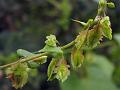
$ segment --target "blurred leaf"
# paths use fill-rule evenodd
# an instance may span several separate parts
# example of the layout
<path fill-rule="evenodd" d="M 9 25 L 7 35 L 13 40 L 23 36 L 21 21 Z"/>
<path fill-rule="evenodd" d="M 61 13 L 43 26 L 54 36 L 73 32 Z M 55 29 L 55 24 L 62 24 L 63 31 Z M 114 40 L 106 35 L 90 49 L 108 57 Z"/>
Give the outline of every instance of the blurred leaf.
<path fill-rule="evenodd" d="M 113 79 L 115 83 L 119 86 L 120 84 L 120 66 L 119 66 L 115 68 L 113 75 Z"/>
<path fill-rule="evenodd" d="M 7 56 L 3 54 L 0 54 L 0 65 L 13 62 L 17 60 L 18 57 L 16 53 L 11 53 L 11 54 Z"/>
<path fill-rule="evenodd" d="M 94 59 L 92 61 L 90 65 L 87 65 L 87 70 L 88 74 L 87 77 L 82 78 L 78 77 L 75 73 L 72 73 L 66 82 L 63 83 L 65 84 L 61 84 L 62 90 L 118 90 L 116 86 L 113 83 L 111 79 L 111 78 L 113 71 L 113 65 L 108 61 L 106 57 L 98 55 L 94 55 Z"/>
<path fill-rule="evenodd" d="M 118 33 L 119 34 L 114 34 L 114 38 L 118 43 L 120 46 L 120 34 Z"/>
<path fill-rule="evenodd" d="M 88 69 L 90 68 L 96 68 L 98 70 L 98 72 L 100 71 L 101 72 L 102 72 L 101 75 L 98 73 L 99 75 L 95 76 L 96 77 L 100 75 L 101 77 L 103 72 L 103 75 L 105 75 L 106 76 L 106 78 L 111 79 L 114 68 L 113 64 L 105 56 L 102 56 L 102 55 L 95 55 L 93 54 L 93 59 L 91 63 L 91 66 Z M 91 74 L 95 72 L 91 72 Z M 97 72 L 97 71 L 96 71 Z M 90 72 L 89 73 L 90 73 Z M 96 74 L 97 74 L 97 73 Z M 102 78 L 103 78 L 103 77 Z"/>
<path fill-rule="evenodd" d="M 69 0 L 62 0 L 61 4 L 60 2 L 59 5 L 60 13 L 61 13 L 60 17 L 58 21 L 58 24 L 64 29 L 62 30 L 67 30 L 69 28 L 70 20 L 71 10 L 72 12 L 72 6 Z"/>

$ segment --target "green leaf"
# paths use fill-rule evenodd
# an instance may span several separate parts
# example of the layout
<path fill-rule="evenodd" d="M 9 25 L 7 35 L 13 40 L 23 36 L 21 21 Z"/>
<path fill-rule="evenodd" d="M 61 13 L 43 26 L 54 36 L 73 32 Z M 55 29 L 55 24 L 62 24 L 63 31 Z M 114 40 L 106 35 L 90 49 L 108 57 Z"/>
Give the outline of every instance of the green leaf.
<path fill-rule="evenodd" d="M 6 70 L 6 73 L 8 77 L 12 82 L 13 87 L 17 88 L 15 89 L 21 88 L 27 83 L 28 79 L 28 71 L 29 69 L 26 63 L 19 63 L 17 64 L 12 66 Z"/>
<path fill-rule="evenodd" d="M 84 56 L 81 51 L 75 48 L 74 47 L 71 53 L 71 63 L 74 69 L 76 69 L 80 67 L 83 62 L 84 58 Z"/>
<path fill-rule="evenodd" d="M 48 80 L 52 80 L 52 79 L 56 78 L 61 81 L 64 82 L 67 78 L 69 76 L 70 72 L 68 69 L 68 65 L 67 65 L 65 60 L 62 59 L 58 61 L 57 59 L 53 58 L 51 62 L 48 67 L 47 76 L 48 74 Z"/>
<path fill-rule="evenodd" d="M 104 36 L 109 39 L 111 40 L 112 38 L 112 30 L 110 26 L 111 26 L 110 20 L 108 16 L 104 17 L 100 22 L 101 26 L 101 31 L 102 31 Z"/>
<path fill-rule="evenodd" d="M 77 49 L 80 49 L 84 44 L 86 39 L 87 33 L 87 31 L 81 31 L 80 33 L 75 40 L 76 45 L 75 43 L 75 45 Z"/>
<path fill-rule="evenodd" d="M 93 48 L 97 46 L 100 42 L 100 41 L 102 38 L 102 33 L 99 28 L 99 25 L 96 25 L 96 27 L 95 25 L 93 29 L 88 31 L 87 39 L 86 43 L 88 47 Z"/>
<path fill-rule="evenodd" d="M 87 22 L 87 23 L 76 20 L 72 20 L 83 25 L 84 27 L 84 29 L 86 29 L 93 23 L 93 19 L 89 19 Z"/>
<path fill-rule="evenodd" d="M 96 46 L 97 46 L 97 45 L 101 39 L 102 38 L 102 34 L 99 28 L 99 24 L 95 25 L 92 29 L 89 30 L 90 26 L 93 22 L 93 19 L 89 19 L 86 26 L 85 25 L 85 29 L 88 29 L 84 31 L 82 31 L 80 32 L 80 36 L 79 34 L 75 40 L 76 44 L 75 45 L 77 49 L 81 49 L 82 47 L 84 48 L 88 47 L 86 48 L 92 48 Z"/>
<path fill-rule="evenodd" d="M 53 75 L 55 69 L 56 63 L 57 65 L 57 60 L 54 58 L 53 58 L 48 67 L 47 73 L 48 77 L 48 80 L 50 80 L 54 78 Z"/>
<path fill-rule="evenodd" d="M 35 58 L 35 61 L 31 61 L 27 62 L 30 69 L 31 67 L 33 69 L 38 67 L 40 63 L 41 64 L 42 64 L 46 62 L 47 56 L 45 57 L 44 55 L 45 59 L 44 57 L 42 60 L 38 58 Z M 18 49 L 17 52 L 18 55 L 25 57 L 31 57 L 37 54 L 34 54 L 25 50 L 21 49 Z"/>
<path fill-rule="evenodd" d="M 87 22 L 87 26 L 91 25 L 93 23 L 93 19 L 89 19 Z"/>
<path fill-rule="evenodd" d="M 22 49 L 18 49 L 17 52 L 18 55 L 21 56 L 26 57 L 36 55 L 26 50 Z"/>

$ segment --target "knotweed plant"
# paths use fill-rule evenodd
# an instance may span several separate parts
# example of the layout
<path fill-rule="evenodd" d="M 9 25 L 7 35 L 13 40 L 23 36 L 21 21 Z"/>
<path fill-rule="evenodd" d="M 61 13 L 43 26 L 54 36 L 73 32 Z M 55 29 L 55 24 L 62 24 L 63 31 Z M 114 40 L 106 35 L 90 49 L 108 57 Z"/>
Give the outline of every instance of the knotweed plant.
<path fill-rule="evenodd" d="M 106 12 L 107 8 L 108 7 L 112 8 L 115 7 L 114 3 L 110 2 L 108 2 L 105 0 L 99 0 L 98 7 L 98 9 L 96 17 L 92 19 L 90 19 L 86 22 L 87 23 L 76 20 L 72 20 L 79 23 L 83 26 L 83 27 L 78 36 L 75 37 L 77 38 L 66 45 L 62 46 L 60 46 L 60 45 L 55 36 L 56 35 L 51 35 L 46 37 L 45 45 L 44 48 L 38 51 L 36 52 L 38 53 L 32 53 L 22 49 L 18 49 L 17 52 L 17 54 L 22 58 L 20 58 L 16 61 L 15 62 L 0 66 L 0 70 L 1 69 L 6 71 L 7 78 L 11 80 L 13 87 L 17 88 L 15 89 L 21 88 L 27 83 L 28 79 L 28 73 L 29 73 L 31 69 L 36 68 L 41 64 L 47 63 L 46 62 L 48 57 L 52 57 L 51 61 L 48 67 L 47 72 L 48 80 L 58 79 L 59 81 L 63 82 L 67 79 L 70 74 L 70 72 L 69 68 L 72 67 L 76 70 L 77 69 L 83 64 L 84 60 L 84 56 L 83 51 L 84 51 L 87 49 L 85 48 L 92 49 L 96 47 L 102 43 L 102 39 L 105 37 L 111 40 L 112 38 L 112 32 L 110 20 L 109 16 L 106 16 Z M 64 54 L 65 49 L 69 49 L 67 48 L 71 48 L 71 63 L 72 64 L 68 65 L 65 57 Z"/>

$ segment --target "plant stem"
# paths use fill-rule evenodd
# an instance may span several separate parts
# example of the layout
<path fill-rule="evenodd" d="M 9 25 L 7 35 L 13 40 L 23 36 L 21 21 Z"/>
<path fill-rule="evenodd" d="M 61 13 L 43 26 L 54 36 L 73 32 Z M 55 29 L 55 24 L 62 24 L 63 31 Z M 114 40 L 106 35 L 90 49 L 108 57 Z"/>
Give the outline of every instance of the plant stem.
<path fill-rule="evenodd" d="M 0 69 L 6 68 L 10 66 L 14 65 L 18 63 L 22 63 L 30 61 L 36 61 L 38 59 L 36 58 L 43 59 L 47 57 L 43 57 L 49 54 L 46 52 L 44 53 L 36 54 L 35 56 L 24 58 L 11 63 L 0 66 Z M 73 41 L 69 43 L 68 44 L 61 47 L 61 49 L 65 49 L 70 47 L 70 46 L 74 45 L 75 41 Z"/>
<path fill-rule="evenodd" d="M 22 63 L 27 62 L 32 60 L 34 60 L 32 61 L 37 60 L 35 59 L 40 57 L 42 58 L 40 59 L 46 58 L 41 56 L 44 56 L 48 54 L 49 53 L 41 53 L 43 54 L 38 54 L 34 56 L 25 58 L 12 63 L 7 64 L 0 66 L 0 70 L 1 69 L 8 67 L 12 65 L 14 65 L 18 63 Z"/>
<path fill-rule="evenodd" d="M 70 47 L 71 46 L 75 44 L 75 40 L 71 41 L 73 42 L 68 43 L 68 44 L 61 47 L 61 49 L 65 49 Z"/>

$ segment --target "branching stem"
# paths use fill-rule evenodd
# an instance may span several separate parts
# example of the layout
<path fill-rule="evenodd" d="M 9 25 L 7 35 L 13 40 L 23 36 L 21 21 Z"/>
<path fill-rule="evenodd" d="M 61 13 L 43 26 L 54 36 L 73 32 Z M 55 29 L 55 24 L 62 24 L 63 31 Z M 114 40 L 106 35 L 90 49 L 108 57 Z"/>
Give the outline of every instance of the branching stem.
<path fill-rule="evenodd" d="M 11 63 L 0 66 L 0 69 L 3 69 L 16 64 L 18 63 L 22 63 L 30 61 L 35 61 L 38 57 L 39 59 L 40 60 L 45 58 L 47 58 L 43 56 L 46 56 L 50 53 L 44 52 L 46 53 L 35 54 L 37 55 L 33 56 L 21 59 Z M 61 49 L 65 49 L 71 47 L 73 44 L 74 46 L 75 41 L 73 41 L 61 47 Z"/>
<path fill-rule="evenodd" d="M 5 64 L 5 65 L 0 66 L 0 69 L 2 69 L 11 66 L 11 65 L 14 65 L 18 63 L 24 63 L 24 62 L 33 61 L 36 60 L 36 58 L 40 58 L 41 59 L 46 58 L 41 56 L 43 56 L 47 55 L 48 53 L 42 53 L 42 54 L 38 54 L 34 56 L 28 57 L 23 59 L 17 60 L 16 62 L 12 62 L 13 63 Z M 41 57 L 41 58 L 40 58 Z"/>

